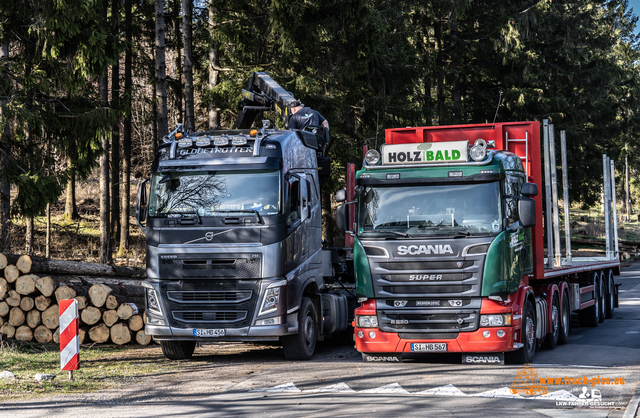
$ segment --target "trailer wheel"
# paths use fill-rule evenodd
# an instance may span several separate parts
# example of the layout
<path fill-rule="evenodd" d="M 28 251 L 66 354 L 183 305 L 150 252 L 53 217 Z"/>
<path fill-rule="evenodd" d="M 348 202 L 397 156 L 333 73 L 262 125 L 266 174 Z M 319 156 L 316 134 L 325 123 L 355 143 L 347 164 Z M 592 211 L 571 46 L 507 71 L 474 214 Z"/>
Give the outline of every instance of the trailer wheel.
<path fill-rule="evenodd" d="M 606 290 L 604 276 L 604 272 L 601 272 L 600 276 L 599 285 L 599 306 L 600 310 L 599 315 L 599 323 L 603 323 L 605 321 L 606 309 Z"/>
<path fill-rule="evenodd" d="M 313 302 L 308 297 L 302 297 L 301 306 L 298 315 L 298 333 L 294 335 L 284 336 L 281 339 L 285 356 L 289 360 L 307 360 L 311 358 L 315 350 L 318 331 L 318 326 L 316 318 L 316 311 Z"/>
<path fill-rule="evenodd" d="M 544 343 L 545 347 L 549 349 L 554 349 L 558 342 L 560 333 L 561 323 L 561 319 L 559 299 L 557 293 L 555 293 L 552 300 L 551 313 L 551 328 L 550 332 L 546 335 Z"/>
<path fill-rule="evenodd" d="M 615 287 L 614 283 L 613 272 L 609 269 L 606 281 L 605 279 L 606 285 L 606 311 L 605 315 L 607 319 L 613 318 L 613 316 L 615 305 Z"/>
<path fill-rule="evenodd" d="M 560 332 L 558 340 L 558 344 L 562 345 L 567 344 L 570 330 L 571 314 L 569 303 L 569 299 L 566 292 L 564 292 L 562 300 L 562 308 L 561 319 Z"/>
<path fill-rule="evenodd" d="M 578 312 L 580 324 L 581 326 L 592 327 L 597 327 L 599 320 L 600 307 L 599 306 L 600 299 L 599 295 L 600 291 L 599 286 L 599 281 L 597 278 L 597 273 L 594 273 L 595 277 L 593 282 L 594 284 L 594 298 L 595 304 L 585 309 L 579 310 Z"/>
<path fill-rule="evenodd" d="M 515 351 L 505 353 L 506 359 L 508 363 L 519 364 L 531 363 L 535 354 L 537 344 L 536 335 L 536 312 L 531 301 L 527 300 L 524 307 L 524 311 L 522 317 L 523 321 L 521 330 L 523 347 Z"/>
<path fill-rule="evenodd" d="M 174 360 L 180 360 L 191 359 L 193 355 L 196 344 L 196 341 L 160 341 L 163 354 L 167 359 Z"/>

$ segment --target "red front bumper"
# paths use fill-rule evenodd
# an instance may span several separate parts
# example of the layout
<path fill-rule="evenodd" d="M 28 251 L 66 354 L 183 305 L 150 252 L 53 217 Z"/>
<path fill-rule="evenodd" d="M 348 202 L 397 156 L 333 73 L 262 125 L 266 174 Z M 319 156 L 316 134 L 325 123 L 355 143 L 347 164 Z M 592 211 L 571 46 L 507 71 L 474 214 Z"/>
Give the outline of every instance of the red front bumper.
<path fill-rule="evenodd" d="M 411 352 L 411 343 L 447 343 L 447 352 L 470 352 L 474 353 L 489 352 L 505 352 L 514 350 L 514 335 L 515 327 L 499 327 L 481 328 L 476 331 L 460 333 L 458 337 L 454 339 L 430 340 L 411 340 L 401 339 L 397 333 L 391 333 L 383 332 L 376 328 L 355 328 L 355 344 L 358 351 L 366 353 L 376 353 Z M 503 337 L 499 337 L 495 334 L 498 330 L 502 330 L 506 333 Z M 486 330 L 490 331 L 490 336 L 486 338 L 481 334 Z M 369 334 L 372 331 L 376 333 L 373 339 Z M 362 331 L 363 336 L 359 338 L 359 331 Z"/>

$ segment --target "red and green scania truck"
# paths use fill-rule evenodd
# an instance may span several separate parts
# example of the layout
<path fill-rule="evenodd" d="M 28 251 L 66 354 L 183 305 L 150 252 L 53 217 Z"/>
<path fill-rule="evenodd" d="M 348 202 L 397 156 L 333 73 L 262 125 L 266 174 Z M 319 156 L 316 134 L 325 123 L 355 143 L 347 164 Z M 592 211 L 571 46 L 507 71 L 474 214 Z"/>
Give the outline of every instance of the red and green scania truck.
<path fill-rule="evenodd" d="M 524 122 L 389 129 L 380 151 L 368 150 L 361 171 L 348 170 L 346 190 L 338 191 L 338 228 L 348 233 L 347 239 L 352 240 L 356 291 L 360 305 L 355 311 L 355 346 L 365 361 L 402 361 L 402 353 L 462 353 L 463 363 L 505 363 L 530 363 L 541 344 L 550 348 L 567 342 L 572 313 L 577 313 L 582 326 L 595 326 L 611 316 L 617 304 L 617 289 L 613 278 L 621 271 L 617 255 L 613 250 L 611 192 L 610 162 L 605 158 L 605 213 L 607 220 L 607 257 L 589 258 L 571 258 L 570 246 L 565 259 L 560 256 L 553 128 L 544 122 L 545 151 L 545 188 L 541 167 L 540 122 Z M 543 239 L 543 202 L 541 190 L 546 193 L 547 259 Z"/>

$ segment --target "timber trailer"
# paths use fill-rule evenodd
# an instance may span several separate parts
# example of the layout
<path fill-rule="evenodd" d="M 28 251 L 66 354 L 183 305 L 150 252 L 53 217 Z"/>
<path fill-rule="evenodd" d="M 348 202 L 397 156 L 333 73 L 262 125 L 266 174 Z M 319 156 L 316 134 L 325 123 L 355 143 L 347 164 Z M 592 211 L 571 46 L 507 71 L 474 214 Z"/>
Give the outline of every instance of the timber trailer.
<path fill-rule="evenodd" d="M 267 119 L 260 130 L 250 129 L 254 119 L 264 111 L 276 111 L 287 124 L 294 98 L 265 73 L 252 73 L 248 88 L 242 91 L 240 113 L 233 129 L 191 133 L 182 131 L 181 125 L 167 137 L 156 153 L 150 176 L 139 186 L 136 219 L 146 238 L 146 332 L 160 342 L 164 355 L 170 359 L 190 359 L 196 345 L 222 341 L 280 341 L 287 359 L 306 360 L 313 355 L 317 340 L 348 330 L 356 303 L 349 249 L 322 246 L 321 193 L 324 180 L 329 177 L 330 159 L 325 156 L 328 143 L 328 131 L 321 127 L 310 127 L 309 131 L 271 129 Z"/>
<path fill-rule="evenodd" d="M 462 353 L 462 363 L 505 363 L 530 363 L 540 344 L 551 348 L 568 341 L 572 313 L 578 313 L 580 325 L 594 327 L 611 316 L 617 304 L 617 289 L 613 278 L 621 272 L 614 248 L 611 184 L 612 166 L 605 155 L 603 163 L 605 176 L 605 217 L 607 233 L 607 257 L 571 258 L 569 234 L 566 257 L 561 257 L 554 137 L 553 127 L 544 120 L 546 183 L 542 183 L 539 122 L 526 122 L 388 129 L 380 151 L 370 150 L 366 153 L 362 169 L 347 179 L 347 189 L 337 192 L 339 228 L 353 236 L 353 251 L 356 292 L 360 305 L 355 311 L 355 345 L 365 361 L 402 361 L 402 353 Z M 542 197 L 539 190 L 546 191 L 547 260 L 544 253 Z M 568 209 L 565 205 L 565 229 L 569 232 Z M 567 204 L 568 184 L 565 176 L 564 195 Z"/>

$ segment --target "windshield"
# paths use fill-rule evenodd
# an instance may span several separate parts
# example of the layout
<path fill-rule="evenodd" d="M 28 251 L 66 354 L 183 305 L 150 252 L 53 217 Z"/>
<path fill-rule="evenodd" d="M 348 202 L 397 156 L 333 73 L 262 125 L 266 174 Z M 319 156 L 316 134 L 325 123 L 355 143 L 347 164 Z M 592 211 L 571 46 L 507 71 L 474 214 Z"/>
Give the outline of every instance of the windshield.
<path fill-rule="evenodd" d="M 411 237 L 416 236 L 490 234 L 496 234 L 501 230 L 500 215 L 499 182 L 492 183 L 422 186 L 382 187 L 367 187 L 363 190 L 359 199 L 358 224 L 358 235 L 392 234 Z"/>
<path fill-rule="evenodd" d="M 149 217 L 198 213 L 200 217 L 227 216 L 230 212 L 239 211 L 257 211 L 263 215 L 281 214 L 281 177 L 279 171 L 200 171 L 198 172 L 187 172 L 157 173 L 153 175 L 150 191 L 149 206 Z"/>

